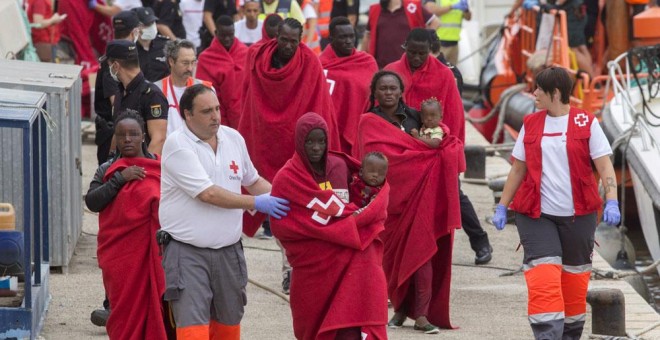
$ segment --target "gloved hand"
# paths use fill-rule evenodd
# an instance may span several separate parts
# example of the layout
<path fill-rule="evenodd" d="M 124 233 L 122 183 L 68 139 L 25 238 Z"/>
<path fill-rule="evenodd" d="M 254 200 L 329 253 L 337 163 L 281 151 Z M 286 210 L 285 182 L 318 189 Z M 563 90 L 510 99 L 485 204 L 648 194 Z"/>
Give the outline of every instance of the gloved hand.
<path fill-rule="evenodd" d="M 619 224 L 621 219 L 621 214 L 619 208 L 619 204 L 617 200 L 613 199 L 608 199 L 606 202 L 605 207 L 603 211 L 603 221 L 611 226 L 615 226 Z"/>
<path fill-rule="evenodd" d="M 452 9 L 461 10 L 461 11 L 465 11 L 469 10 L 469 5 L 467 0 L 460 0 L 459 2 L 452 5 L 451 6 Z"/>
<path fill-rule="evenodd" d="M 89 0 L 88 3 L 88 8 L 90 9 L 94 9 L 98 4 L 97 0 Z"/>
<path fill-rule="evenodd" d="M 507 221 L 507 209 L 505 206 L 501 204 L 497 204 L 494 215 L 492 218 L 492 222 L 495 226 L 497 230 L 503 230 Z"/>
<path fill-rule="evenodd" d="M 276 197 L 270 195 L 270 193 L 266 193 L 261 195 L 255 196 L 255 209 L 260 212 L 268 215 L 277 219 L 286 216 L 290 208 L 288 207 L 289 201 L 285 199 Z"/>

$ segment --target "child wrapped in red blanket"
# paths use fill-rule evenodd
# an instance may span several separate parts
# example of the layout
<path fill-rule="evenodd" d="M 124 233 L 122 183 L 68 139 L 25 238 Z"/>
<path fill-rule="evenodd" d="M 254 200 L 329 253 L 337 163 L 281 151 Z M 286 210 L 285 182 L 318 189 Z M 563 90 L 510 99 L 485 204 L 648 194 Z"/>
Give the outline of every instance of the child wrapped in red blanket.
<path fill-rule="evenodd" d="M 323 119 L 315 113 L 308 113 L 300 118 L 296 126 L 296 152 L 276 176 L 273 182 L 272 195 L 289 199 L 291 209 L 285 218 L 270 221 L 273 233 L 283 245 L 292 268 L 290 293 L 294 332 L 297 339 L 308 340 L 359 339 L 362 335 L 369 339 L 386 339 L 387 307 L 386 283 L 382 267 L 382 254 L 383 246 L 378 236 L 383 229 L 389 196 L 389 184 L 383 184 L 380 194 L 363 210 L 357 214 L 358 207 L 348 202 L 348 184 L 350 173 L 359 171 L 359 163 L 346 155 L 327 151 L 327 128 Z"/>
<path fill-rule="evenodd" d="M 371 152 L 366 154 L 362 160 L 362 164 L 358 173 L 353 174 L 349 189 L 350 201 L 361 208 L 367 206 L 376 196 L 380 192 L 385 181 L 388 167 L 388 162 L 386 157 L 380 152 Z"/>

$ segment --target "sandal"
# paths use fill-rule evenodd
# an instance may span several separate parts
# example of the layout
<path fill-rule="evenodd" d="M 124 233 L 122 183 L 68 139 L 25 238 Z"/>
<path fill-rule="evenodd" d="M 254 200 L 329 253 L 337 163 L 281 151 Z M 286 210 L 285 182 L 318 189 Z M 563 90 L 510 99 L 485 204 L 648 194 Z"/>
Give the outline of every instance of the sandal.
<path fill-rule="evenodd" d="M 430 323 L 429 323 L 424 326 L 418 326 L 415 322 L 414 329 L 414 330 L 418 331 L 422 331 L 426 334 L 436 334 L 440 333 L 440 331 L 438 327 Z"/>

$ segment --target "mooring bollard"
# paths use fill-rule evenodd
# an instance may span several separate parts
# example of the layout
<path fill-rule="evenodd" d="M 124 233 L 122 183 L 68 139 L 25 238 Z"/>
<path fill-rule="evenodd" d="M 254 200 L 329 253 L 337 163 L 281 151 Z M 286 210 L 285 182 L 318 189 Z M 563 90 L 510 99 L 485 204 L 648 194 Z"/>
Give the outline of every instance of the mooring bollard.
<path fill-rule="evenodd" d="M 592 334 L 612 336 L 626 336 L 625 321 L 625 299 L 623 294 L 620 289 L 606 288 L 594 288 L 588 290 L 587 301 L 591 306 L 592 310 Z"/>
<path fill-rule="evenodd" d="M 486 179 L 486 150 L 483 146 L 471 145 L 466 145 L 464 149 L 466 164 L 466 169 L 464 175 L 465 178 L 482 179 Z"/>
<path fill-rule="evenodd" d="M 499 179 L 494 179 L 489 181 L 488 184 L 489 189 L 491 189 L 493 193 L 494 203 L 499 203 L 502 193 L 506 180 L 506 178 L 503 178 Z"/>

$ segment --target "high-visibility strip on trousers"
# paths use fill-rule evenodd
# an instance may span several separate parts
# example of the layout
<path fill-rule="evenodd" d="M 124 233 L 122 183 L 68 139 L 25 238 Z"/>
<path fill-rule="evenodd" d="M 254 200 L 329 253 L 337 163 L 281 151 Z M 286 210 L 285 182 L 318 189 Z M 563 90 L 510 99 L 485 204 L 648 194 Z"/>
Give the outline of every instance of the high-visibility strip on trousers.
<path fill-rule="evenodd" d="M 240 325 L 225 325 L 211 320 L 211 323 L 207 325 L 195 325 L 177 328 L 176 332 L 177 340 L 240 340 Z"/>
<path fill-rule="evenodd" d="M 596 213 L 582 216 L 554 216 L 543 214 L 536 220 L 520 214 L 515 215 L 521 242 L 525 250 L 523 265 L 528 291 L 528 318 L 536 339 L 548 339 L 579 340 L 582 333 L 586 316 L 586 297 L 591 270 L 591 255 L 593 250 L 596 221 Z"/>

